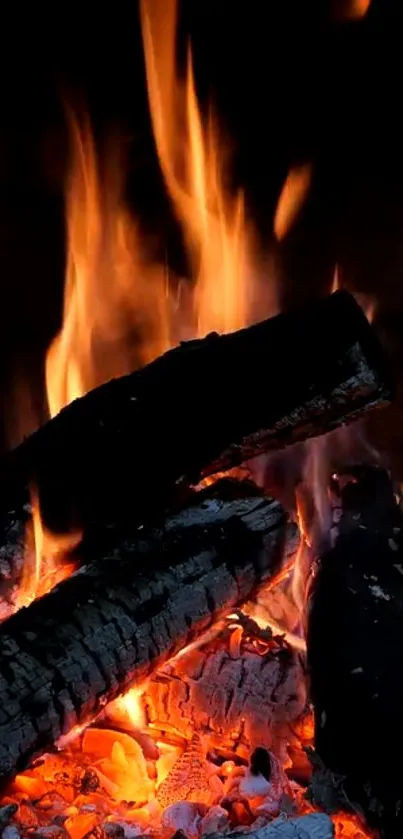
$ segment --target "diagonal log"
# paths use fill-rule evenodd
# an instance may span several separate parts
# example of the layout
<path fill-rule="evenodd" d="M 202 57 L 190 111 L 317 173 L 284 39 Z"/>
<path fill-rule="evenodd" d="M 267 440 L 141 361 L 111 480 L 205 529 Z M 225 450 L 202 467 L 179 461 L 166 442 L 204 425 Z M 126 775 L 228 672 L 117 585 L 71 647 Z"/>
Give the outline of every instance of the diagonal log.
<path fill-rule="evenodd" d="M 51 747 L 60 736 L 96 717 L 106 704 L 134 684 L 141 683 L 168 659 L 195 640 L 226 613 L 252 596 L 279 568 L 283 557 L 295 549 L 296 529 L 277 502 L 263 497 L 249 484 L 223 481 L 200 494 L 191 506 L 165 520 L 162 526 L 147 533 L 142 528 L 124 542 L 63 582 L 49 593 L 3 623 L 0 628 L 0 781 L 4 782 L 28 763 L 32 756 Z"/>
<path fill-rule="evenodd" d="M 292 311 L 231 334 L 191 341 L 163 355 L 148 366 L 128 376 L 110 382 L 71 404 L 0 463 L 0 511 L 22 518 L 30 483 L 37 486 L 45 521 L 51 529 L 65 531 L 73 527 L 137 520 L 141 524 L 168 507 L 178 494 L 207 475 L 229 469 L 269 449 L 281 448 L 351 421 L 372 408 L 388 403 L 392 391 L 385 363 L 374 332 L 353 297 L 346 292 L 338 292 L 303 309 Z"/>

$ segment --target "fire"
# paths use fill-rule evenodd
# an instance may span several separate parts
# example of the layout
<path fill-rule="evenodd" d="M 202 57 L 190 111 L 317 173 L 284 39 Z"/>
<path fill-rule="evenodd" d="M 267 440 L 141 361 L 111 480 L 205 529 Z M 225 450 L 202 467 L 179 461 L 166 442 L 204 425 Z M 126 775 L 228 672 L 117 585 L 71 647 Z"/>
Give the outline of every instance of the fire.
<path fill-rule="evenodd" d="M 246 325 L 250 321 L 247 293 L 251 294 L 253 263 L 251 255 L 250 234 L 246 226 L 244 200 L 241 190 L 231 194 L 225 186 L 226 162 L 225 145 L 212 111 L 204 119 L 197 102 L 191 47 L 188 47 L 185 80 L 180 79 L 176 62 L 177 3 L 173 0 L 141 0 L 141 18 L 147 82 L 151 119 L 159 161 L 174 208 L 183 228 L 192 275 L 195 281 L 194 299 L 197 335 L 203 336 L 210 331 L 228 332 Z"/>
<path fill-rule="evenodd" d="M 267 824 L 281 811 L 283 799 L 294 795 L 292 806 L 300 815 L 315 812 L 313 805 L 305 798 L 303 786 L 292 785 L 284 770 L 293 772 L 293 761 L 288 759 L 286 768 L 274 754 L 270 757 L 272 772 L 270 785 L 262 776 L 251 776 L 242 757 L 244 753 L 238 734 L 232 758 L 228 754 L 224 730 L 209 729 L 209 721 L 203 714 L 204 730 L 179 733 L 183 710 L 181 696 L 174 683 L 189 671 L 194 652 L 188 651 L 188 664 L 182 659 L 177 670 L 171 663 L 174 704 L 167 707 L 167 693 L 162 693 L 165 711 L 170 710 L 171 724 L 151 725 L 140 691 L 134 689 L 107 707 L 105 719 L 98 725 L 76 732 L 76 738 L 59 751 L 46 755 L 26 772 L 15 777 L 2 804 L 12 806 L 10 817 L 18 827 L 59 824 L 61 818 L 69 839 L 81 839 L 92 831 L 108 834 L 123 825 L 126 830 L 148 832 L 163 837 L 183 823 L 187 828 L 187 835 L 198 837 L 210 832 L 216 818 L 221 819 L 216 826 L 218 834 L 225 833 L 229 826 L 252 826 L 257 816 Z M 304 761 L 309 772 L 304 750 L 312 745 L 314 732 L 312 713 L 309 707 L 290 725 L 289 733 L 299 774 L 303 769 Z M 338 813 L 332 817 L 336 839 L 365 839 L 370 836 L 355 815 Z M 256 659 L 265 655 L 264 667 L 270 666 L 270 649 L 255 651 L 249 632 L 254 631 L 253 622 L 245 619 L 243 649 L 235 649 L 231 636 L 227 639 L 229 654 L 243 655 L 245 650 Z M 157 678 L 152 695 L 157 698 L 168 674 L 164 667 Z M 204 655 L 218 655 L 223 637 L 204 649 Z M 222 758 L 215 762 L 213 755 L 222 746 Z M 220 800 L 231 803 L 230 812 L 219 804 Z M 241 731 L 247 720 L 239 721 Z M 267 720 L 264 716 L 262 724 L 267 729 Z"/>
<path fill-rule="evenodd" d="M 159 161 L 178 220 L 182 226 L 193 283 L 193 315 L 189 323 L 183 316 L 176 334 L 173 312 L 178 302 L 169 286 L 165 266 L 156 264 L 145 250 L 139 227 L 124 201 L 124 169 L 121 150 L 114 145 L 102 156 L 96 150 L 88 117 L 68 113 L 72 152 L 66 190 L 67 255 L 62 328 L 50 346 L 46 360 L 46 383 L 49 411 L 52 417 L 67 404 L 102 382 L 127 372 L 153 359 L 175 342 L 173 335 L 190 337 L 215 331 L 226 332 L 245 326 L 252 318 L 247 293 L 253 297 L 253 279 L 257 273 L 252 257 L 252 237 L 246 223 L 243 192 L 237 189 L 232 193 L 227 187 L 227 158 L 222 137 L 212 111 L 204 120 L 197 101 L 191 48 L 188 52 L 185 81 L 180 80 L 175 59 L 177 9 L 175 0 L 149 0 L 141 4 L 141 18 L 151 119 Z"/>
<path fill-rule="evenodd" d="M 146 726 L 146 719 L 143 700 L 144 687 L 139 688 L 133 688 L 125 694 L 117 698 L 112 704 L 109 709 L 112 713 L 114 719 L 127 724 L 132 728 L 140 730 Z"/>
<path fill-rule="evenodd" d="M 74 571 L 76 566 L 74 562 L 65 560 L 67 555 L 77 546 L 81 539 L 81 533 L 73 532 L 66 534 L 53 534 L 44 527 L 41 516 L 39 499 L 37 491 L 33 488 L 31 492 L 31 520 L 27 528 L 25 551 L 22 576 L 14 604 L 16 610 L 28 605 L 35 599 L 45 594 Z"/>
<path fill-rule="evenodd" d="M 334 271 L 332 284 L 331 289 L 331 293 L 334 293 L 340 289 L 340 277 L 339 266 L 336 264 Z"/>
<path fill-rule="evenodd" d="M 49 410 L 52 417 L 67 404 L 99 384 L 149 361 L 169 347 L 169 300 L 165 269 L 148 260 L 141 242 L 139 230 L 123 201 L 124 173 L 121 149 L 111 146 L 102 158 L 97 154 L 88 117 L 79 118 L 68 112 L 72 152 L 66 195 L 67 253 L 62 329 L 49 347 L 46 361 L 46 384 Z"/>
<path fill-rule="evenodd" d="M 356 300 L 362 309 L 368 321 L 372 324 L 374 320 L 376 312 L 376 300 L 374 296 L 369 294 L 365 294 L 361 292 L 355 292 L 354 295 Z M 331 289 L 331 293 L 338 291 L 342 287 L 340 275 L 340 268 L 336 263 Z"/>
<path fill-rule="evenodd" d="M 291 168 L 283 185 L 277 204 L 274 221 L 274 231 L 277 239 L 282 240 L 287 235 L 294 224 L 307 198 L 311 186 L 312 178 L 312 167 L 310 162 L 302 165 Z"/>
<path fill-rule="evenodd" d="M 333 6 L 334 16 L 338 19 L 348 21 L 360 20 L 366 16 L 371 5 L 371 0 L 333 0 Z"/>
<path fill-rule="evenodd" d="M 225 726 L 221 721 L 212 735 L 206 733 L 210 721 L 199 694 L 199 725 L 186 719 L 186 730 L 178 729 L 187 699 L 181 693 L 181 675 L 192 663 L 200 666 L 204 655 L 224 654 L 221 661 L 248 666 L 277 650 L 298 658 L 306 650 L 303 629 L 306 580 L 311 554 L 319 533 L 328 531 L 329 500 L 325 492 L 327 459 L 320 440 L 309 444 L 303 478 L 310 492 L 295 494 L 300 538 L 295 556 L 263 593 L 261 603 L 246 604 L 242 618 L 237 614 L 215 627 L 210 636 L 182 651 L 156 677 L 164 711 L 168 711 L 166 685 L 171 675 L 176 698 L 171 724 L 147 716 L 147 684 L 111 702 L 94 727 L 77 727 L 57 742 L 57 749 L 15 779 L 4 802 L 17 805 L 15 824 L 23 826 L 29 815 L 32 824 L 59 824 L 71 839 L 111 832 L 123 824 L 142 832 L 162 830 L 169 836 L 182 826 L 167 821 L 167 805 L 188 804 L 186 834 L 194 836 L 196 815 L 202 826 L 208 805 L 214 806 L 227 829 L 230 819 L 221 805 L 247 775 L 250 750 L 246 733 L 255 710 L 239 711 L 235 722 L 231 720 L 232 751 L 224 756 L 219 750 Z M 96 149 L 88 116 L 69 114 L 71 157 L 66 193 L 67 254 L 62 328 L 49 348 L 46 360 L 46 384 L 50 416 L 97 385 L 153 359 L 176 342 L 175 297 L 164 266 L 156 263 L 145 249 L 139 225 L 124 202 L 124 168 L 120 151 L 115 145 L 102 154 Z M 205 117 L 197 99 L 192 53 L 188 45 L 185 77 L 181 79 L 176 60 L 177 0 L 140 0 L 141 23 L 151 121 L 158 158 L 172 204 L 183 233 L 192 282 L 192 317 L 180 322 L 180 335 L 202 336 L 211 331 L 228 332 L 251 323 L 256 266 L 252 232 L 246 221 L 243 191 L 228 188 L 226 146 L 212 108 Z M 16 605 L 19 609 L 48 591 L 73 571 L 74 565 L 64 560 L 82 538 L 79 532 L 56 537 L 42 523 L 38 493 L 33 488 L 31 500 L 32 519 L 28 527 L 23 575 Z M 307 198 L 313 180 L 311 163 L 290 169 L 279 198 L 274 221 L 275 236 L 281 241 L 293 226 Z M 258 808 L 266 796 L 257 793 L 248 804 L 234 798 L 231 816 L 235 828 L 265 817 Z M 301 766 L 304 746 L 313 742 L 313 721 L 309 710 L 295 721 L 293 745 Z M 287 751 L 289 729 L 273 759 L 288 796 L 291 789 L 286 771 L 294 769 Z M 367 835 L 354 818 L 339 813 L 334 820 L 336 838 Z M 302 814 L 308 810 L 297 795 L 288 803 Z M 280 796 L 265 814 L 270 818 L 280 810 Z M 204 833 L 220 833 L 215 822 L 206 823 Z M 340 278 L 336 267 L 332 290 L 339 288 Z M 300 674 L 299 680 L 306 709 L 305 682 Z M 294 702 L 299 699 L 295 684 L 289 689 Z M 370 318 L 370 302 L 360 302 Z M 229 681 L 228 695 L 238 689 Z M 350 4 L 362 10 L 367 3 Z M 281 667 L 280 654 L 274 664 Z"/>
<path fill-rule="evenodd" d="M 372 324 L 376 315 L 377 305 L 375 297 L 371 295 L 362 293 L 356 293 L 355 296 L 357 301 L 361 307 L 369 322 Z"/>

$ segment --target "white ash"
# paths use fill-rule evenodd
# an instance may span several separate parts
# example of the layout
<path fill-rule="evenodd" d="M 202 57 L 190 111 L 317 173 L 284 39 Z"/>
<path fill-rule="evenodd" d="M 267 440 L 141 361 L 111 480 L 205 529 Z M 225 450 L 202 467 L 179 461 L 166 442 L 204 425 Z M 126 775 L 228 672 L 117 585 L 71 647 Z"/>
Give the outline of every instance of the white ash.
<path fill-rule="evenodd" d="M 318 814 L 316 813 L 289 819 L 283 817 L 276 819 L 267 825 L 258 829 L 247 829 L 242 833 L 249 834 L 250 839 L 333 839 L 334 833 L 333 825 L 331 819 L 325 814 Z M 228 839 L 236 839 L 241 835 L 239 830 L 227 834 Z M 215 834 L 209 839 L 219 839 L 219 834 Z"/>
<path fill-rule="evenodd" d="M 20 833 L 18 829 L 15 825 L 7 825 L 2 832 L 2 839 L 20 839 Z"/>
<path fill-rule="evenodd" d="M 200 810 L 200 805 L 187 801 L 182 801 L 170 805 L 164 811 L 161 818 L 161 824 L 164 829 L 172 831 L 173 834 L 179 830 L 183 831 L 189 839 L 200 836 L 199 826 L 202 820 L 202 814 Z"/>
<path fill-rule="evenodd" d="M 105 834 L 111 839 L 118 839 L 118 837 L 124 837 L 124 839 L 134 839 L 143 834 L 144 828 L 135 825 L 135 824 L 124 821 L 120 821 L 118 822 L 105 822 L 102 827 Z"/>
<path fill-rule="evenodd" d="M 146 698 L 146 704 L 149 721 L 157 728 L 170 730 L 174 729 L 187 738 L 190 730 L 203 731 L 210 739 L 210 747 L 240 754 L 247 758 L 254 748 L 261 745 L 277 752 L 277 744 L 284 743 L 286 736 L 285 728 L 299 718 L 306 705 L 306 690 L 303 666 L 298 656 L 291 653 L 287 661 L 282 656 L 262 655 L 249 652 L 233 659 L 227 649 L 219 649 L 211 653 L 201 650 L 196 650 L 178 660 L 174 666 L 167 665 L 148 683 Z"/>
<path fill-rule="evenodd" d="M 249 769 L 239 783 L 239 791 L 241 795 L 247 798 L 253 798 L 259 796 L 264 796 L 268 795 L 271 789 L 271 783 L 262 775 L 260 773 L 256 775 L 251 773 Z"/>
<path fill-rule="evenodd" d="M 214 806 L 210 807 L 207 813 L 202 819 L 200 823 L 200 831 L 202 836 L 214 833 L 218 833 L 222 834 L 227 832 L 229 821 L 229 816 L 228 811 L 218 804 Z"/>
<path fill-rule="evenodd" d="M 369 587 L 374 597 L 388 601 L 391 599 L 391 596 L 387 593 L 378 585 L 373 585 Z"/>

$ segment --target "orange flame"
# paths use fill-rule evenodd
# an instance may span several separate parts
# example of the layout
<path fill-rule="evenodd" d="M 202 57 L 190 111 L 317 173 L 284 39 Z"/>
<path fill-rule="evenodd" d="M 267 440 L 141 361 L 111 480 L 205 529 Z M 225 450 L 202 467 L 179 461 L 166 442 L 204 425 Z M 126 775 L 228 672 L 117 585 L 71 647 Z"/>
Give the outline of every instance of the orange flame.
<path fill-rule="evenodd" d="M 140 688 L 134 687 L 125 694 L 117 698 L 114 702 L 109 705 L 109 714 L 115 720 L 126 721 L 135 729 L 140 729 L 146 727 L 146 717 L 143 699 L 144 685 Z"/>
<path fill-rule="evenodd" d="M 15 602 L 16 610 L 28 605 L 35 599 L 47 593 L 56 585 L 71 574 L 75 569 L 75 563 L 65 561 L 66 556 L 77 546 L 81 539 L 81 533 L 73 532 L 66 534 L 53 534 L 44 527 L 41 516 L 39 500 L 37 492 L 34 488 L 31 492 L 31 509 L 32 519 L 28 527 L 27 534 L 22 577 Z"/>
<path fill-rule="evenodd" d="M 66 198 L 67 251 L 63 320 L 62 328 L 49 349 L 46 361 L 46 383 L 50 415 L 55 415 L 61 408 L 93 387 L 150 360 L 169 347 L 168 299 L 164 269 L 149 262 L 140 247 L 138 230 L 123 202 L 123 170 L 120 150 L 113 147 L 103 161 L 97 157 L 88 118 L 79 120 L 69 113 L 69 124 L 72 143 L 72 156 Z"/>
<path fill-rule="evenodd" d="M 331 289 L 331 293 L 335 293 L 336 291 L 340 290 L 341 287 L 340 282 L 340 273 L 339 266 L 336 264 L 334 271 L 332 284 Z"/>
<path fill-rule="evenodd" d="M 62 327 L 49 349 L 46 361 L 46 382 L 49 410 L 52 416 L 68 403 L 99 384 L 151 360 L 172 345 L 172 315 L 175 302 L 169 292 L 165 267 L 156 265 L 146 252 L 138 229 L 123 200 L 123 168 L 119 148 L 104 157 L 97 155 L 88 118 L 78 118 L 69 113 L 72 154 L 66 195 L 67 259 Z M 201 335 L 213 330 L 224 332 L 239 328 L 252 321 L 253 282 L 258 274 L 252 258 L 252 238 L 245 219 L 244 198 L 241 190 L 231 194 L 226 185 L 226 156 L 222 138 L 212 113 L 204 121 L 197 102 L 191 51 L 189 47 L 185 82 L 178 77 L 175 58 L 177 7 L 175 0 L 149 0 L 141 3 L 141 17 L 151 118 L 159 160 L 173 205 L 183 229 L 194 286 L 194 324 L 181 324 L 182 332 Z M 273 304 L 266 291 L 267 304 Z"/>
<path fill-rule="evenodd" d="M 354 292 L 354 297 L 362 309 L 370 324 L 372 324 L 376 313 L 377 303 L 375 297 L 370 294 L 359 292 Z M 336 264 L 333 276 L 333 280 L 331 288 L 331 294 L 341 289 L 340 269 L 338 265 Z"/>
<path fill-rule="evenodd" d="M 140 8 L 150 112 L 159 161 L 174 208 L 183 228 L 193 277 L 196 279 L 195 300 L 197 331 L 201 336 L 212 330 L 225 332 L 242 327 L 250 320 L 247 295 L 251 283 L 252 269 L 250 236 L 246 225 L 243 194 L 239 191 L 232 195 L 225 188 L 226 164 L 223 141 L 211 110 L 207 119 L 203 119 L 197 103 L 191 51 L 188 47 L 185 82 L 179 78 L 176 63 L 177 0 L 142 0 Z"/>
<path fill-rule="evenodd" d="M 377 302 L 374 296 L 359 292 L 354 295 L 357 301 L 361 307 L 366 317 L 371 325 L 374 321 L 375 316 L 377 308 Z"/>
<path fill-rule="evenodd" d="M 277 239 L 280 241 L 287 235 L 294 224 L 306 200 L 311 185 L 312 177 L 312 167 L 310 163 L 305 164 L 291 168 L 283 185 L 277 204 L 274 221 L 274 231 Z"/>
<path fill-rule="evenodd" d="M 339 20 L 350 21 L 359 20 L 365 17 L 371 5 L 371 0 L 333 0 L 333 9 L 334 17 Z"/>

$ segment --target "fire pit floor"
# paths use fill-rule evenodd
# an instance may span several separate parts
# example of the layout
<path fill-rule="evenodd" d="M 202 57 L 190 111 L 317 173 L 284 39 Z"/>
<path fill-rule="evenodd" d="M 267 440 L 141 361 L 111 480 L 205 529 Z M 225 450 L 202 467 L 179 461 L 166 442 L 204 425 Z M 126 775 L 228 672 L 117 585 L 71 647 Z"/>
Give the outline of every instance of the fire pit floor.
<path fill-rule="evenodd" d="M 365 837 L 364 830 L 354 816 L 317 814 L 305 794 L 311 771 L 305 748 L 312 745 L 313 729 L 311 712 L 307 704 L 304 674 L 304 657 L 268 628 L 263 628 L 240 611 L 219 624 L 203 643 L 189 648 L 159 670 L 141 690 L 133 690 L 109 705 L 95 725 L 74 732 L 51 753 L 46 754 L 12 782 L 3 797 L 0 818 L 3 839 L 33 836 L 77 839 L 147 835 L 169 837 L 180 831 L 191 839 L 204 835 L 247 831 L 258 837 L 309 837 L 313 839 L 330 839 L 334 827 L 337 837 Z"/>

